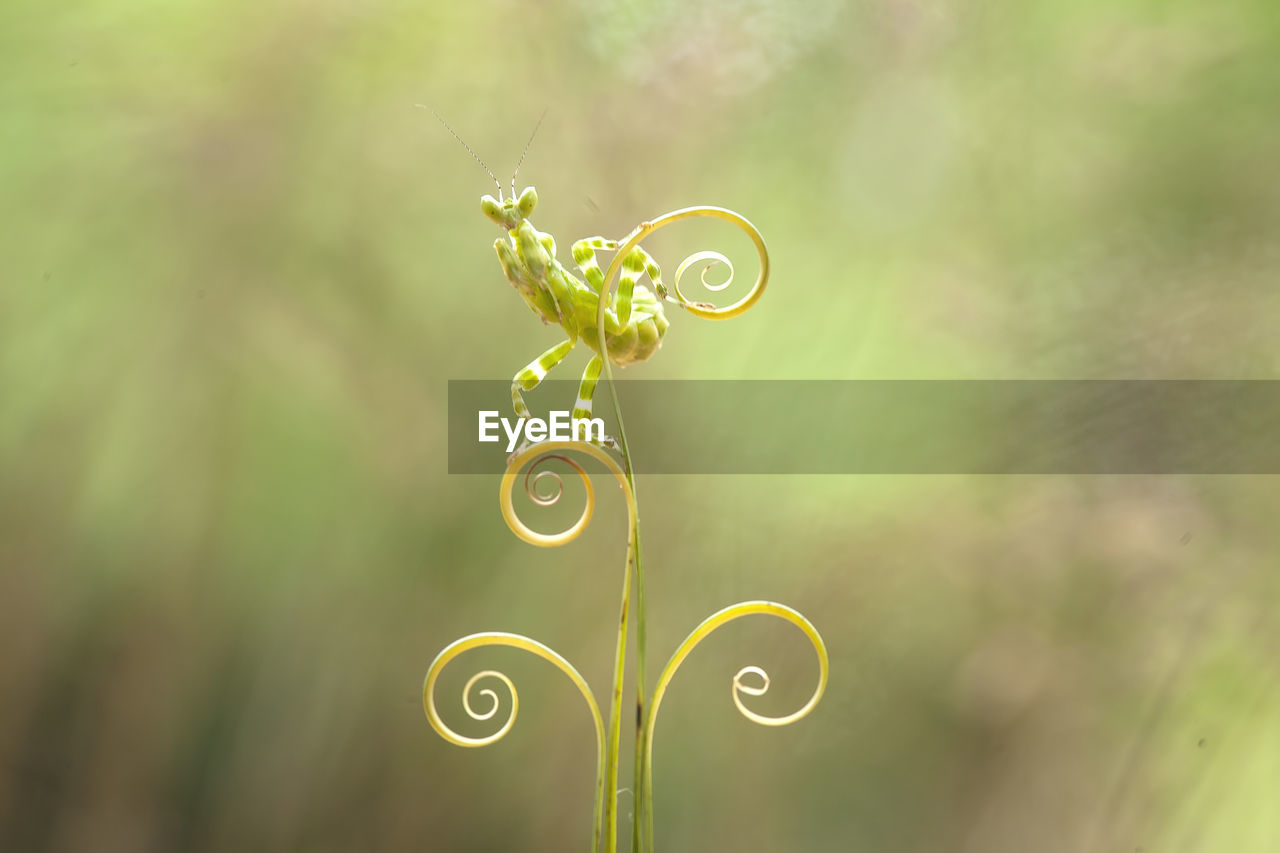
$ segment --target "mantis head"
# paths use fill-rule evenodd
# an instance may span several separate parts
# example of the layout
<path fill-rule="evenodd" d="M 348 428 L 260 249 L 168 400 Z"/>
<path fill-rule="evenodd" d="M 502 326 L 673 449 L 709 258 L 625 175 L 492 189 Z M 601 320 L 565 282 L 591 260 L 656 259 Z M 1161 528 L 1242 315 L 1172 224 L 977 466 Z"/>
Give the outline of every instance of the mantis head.
<path fill-rule="evenodd" d="M 481 200 L 481 208 L 486 217 L 507 230 L 515 230 L 522 221 L 528 218 L 537 203 L 537 193 L 533 187 L 526 187 L 518 198 L 513 197 L 505 200 L 496 199 L 490 195 L 484 195 Z"/>
<path fill-rule="evenodd" d="M 485 194 L 481 200 L 482 211 L 491 220 L 507 230 L 515 230 L 531 213 L 537 202 L 537 194 L 533 187 L 526 187 L 517 198 L 515 192 L 516 180 L 520 168 L 545 115 L 545 111 L 536 124 L 517 163 L 511 179 L 511 197 L 504 200 L 502 185 L 484 162 L 433 108 L 420 104 L 421 108 L 430 109 L 433 114 L 488 174 L 498 188 L 498 198 Z"/>

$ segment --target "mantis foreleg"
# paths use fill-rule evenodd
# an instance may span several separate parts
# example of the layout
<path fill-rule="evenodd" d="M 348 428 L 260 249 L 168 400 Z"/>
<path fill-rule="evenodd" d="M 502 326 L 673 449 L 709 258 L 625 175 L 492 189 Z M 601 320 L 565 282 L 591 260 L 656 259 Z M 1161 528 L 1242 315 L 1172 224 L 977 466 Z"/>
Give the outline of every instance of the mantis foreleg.
<path fill-rule="evenodd" d="M 656 261 L 642 248 L 636 245 L 623 261 L 619 284 L 614 301 L 613 308 L 619 326 L 625 327 L 630 319 L 632 297 L 635 285 L 642 274 L 648 275 L 659 298 L 666 298 L 666 290 L 661 281 L 661 271 Z M 583 273 L 590 287 L 599 295 L 603 285 L 603 275 L 595 256 L 595 250 L 617 250 L 621 243 L 598 236 L 577 241 L 573 244 L 572 251 L 575 261 Z"/>
<path fill-rule="evenodd" d="M 558 320 L 572 341 L 577 339 L 578 332 L 573 300 L 573 287 L 565 278 L 563 267 L 554 262 L 555 243 L 552 236 L 538 231 L 525 219 L 514 232 L 517 256 L 529 272 L 529 277 L 536 283 L 540 283 L 542 291 L 550 294 L 554 302 Z"/>

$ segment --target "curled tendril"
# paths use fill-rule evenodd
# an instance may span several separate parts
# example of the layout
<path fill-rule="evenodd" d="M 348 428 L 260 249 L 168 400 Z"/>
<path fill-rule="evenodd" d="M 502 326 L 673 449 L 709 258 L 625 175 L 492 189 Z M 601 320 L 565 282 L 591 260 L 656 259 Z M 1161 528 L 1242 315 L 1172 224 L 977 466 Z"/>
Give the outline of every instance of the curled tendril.
<path fill-rule="evenodd" d="M 723 254 L 713 251 L 700 251 L 692 254 L 685 258 L 677 268 L 674 279 L 673 289 L 680 303 L 690 303 L 680 288 L 680 282 L 685 272 L 693 265 L 703 261 L 707 261 L 700 275 L 701 284 L 708 291 L 716 292 L 726 289 L 732 283 L 735 272 L 732 262 Z M 716 284 L 707 281 L 707 273 L 716 266 L 721 264 L 727 267 L 728 274 L 724 281 Z"/>
<path fill-rule="evenodd" d="M 482 737 L 469 737 L 456 732 L 443 721 L 436 706 L 435 689 L 440 673 L 454 658 L 472 649 L 489 646 L 506 646 L 530 652 L 550 662 L 569 677 L 586 701 L 594 724 L 597 752 L 597 792 L 601 791 L 605 768 L 605 738 L 604 725 L 598 705 L 585 679 L 566 659 L 546 645 L 525 636 L 503 632 L 483 632 L 460 638 L 442 650 L 428 668 L 423 687 L 423 705 L 428 720 L 435 731 L 448 742 L 462 747 L 482 747 L 494 743 L 504 737 L 514 725 L 519 706 L 518 693 L 509 677 L 497 670 L 484 670 L 472 676 L 462 690 L 462 705 L 468 716 L 477 721 L 489 720 L 497 714 L 500 702 L 497 692 L 488 688 L 478 691 L 478 695 L 490 701 L 488 710 L 476 711 L 471 700 L 473 689 L 483 678 L 495 678 L 504 684 L 510 697 L 511 705 L 509 715 L 495 733 Z M 598 792 L 595 809 L 593 850 L 599 850 L 601 819 L 601 799 Z"/>
<path fill-rule="evenodd" d="M 741 697 L 765 695 L 770 685 L 769 675 L 758 666 L 744 666 L 734 677 L 732 683 L 732 698 L 740 713 L 750 721 L 767 726 L 783 726 L 797 721 L 808 715 L 822 698 L 828 680 L 829 658 L 825 644 L 814 626 L 796 610 L 781 604 L 765 601 L 751 601 L 730 606 L 705 619 L 677 649 L 658 677 L 645 722 L 646 766 L 643 796 L 651 804 L 653 735 L 658 711 L 666 691 L 676 671 L 691 652 L 705 637 L 724 624 L 749 615 L 766 614 L 779 617 L 797 626 L 811 642 L 818 657 L 819 669 L 818 683 L 808 701 L 794 713 L 775 717 L 759 714 L 746 707 Z M 650 804 L 647 816 L 649 823 L 648 838 L 652 838 L 652 810 Z M 760 679 L 760 685 L 748 684 L 743 680 L 750 675 Z"/>
<path fill-rule="evenodd" d="M 475 694 L 488 700 L 490 708 L 479 712 L 472 704 L 473 688 L 484 678 L 495 678 L 504 684 L 511 700 L 510 713 L 496 733 L 482 737 L 469 737 L 460 734 L 445 724 L 438 712 L 435 699 L 435 687 L 440 673 L 448 663 L 461 654 L 476 648 L 488 646 L 507 646 L 528 651 L 550 662 L 567 675 L 578 688 L 588 703 L 602 743 L 603 728 L 597 704 L 586 682 L 576 669 L 558 653 L 543 644 L 522 635 L 500 632 L 484 632 L 466 636 L 453 642 L 439 653 L 428 669 L 423 688 L 424 710 L 431 725 L 444 739 L 459 746 L 478 747 L 489 745 L 501 739 L 513 727 L 518 711 L 518 694 L 511 679 L 503 673 L 495 670 L 484 670 L 472 676 L 463 688 L 462 702 L 464 710 L 470 718 L 480 721 L 489 720 L 496 715 L 500 701 L 496 692 L 488 688 L 480 690 Z"/>
<path fill-rule="evenodd" d="M 808 715 L 817 704 L 825 690 L 828 674 L 828 655 L 825 645 L 815 627 L 800 613 L 782 604 L 764 601 L 753 601 L 732 605 L 708 617 L 691 633 L 675 652 L 658 679 L 650 706 L 649 732 L 651 736 L 659 707 L 668 685 L 680 665 L 698 643 L 720 626 L 748 615 L 767 614 L 782 618 L 797 626 L 811 642 L 817 654 L 820 667 L 818 685 L 805 705 L 792 714 L 776 717 L 761 715 L 745 707 L 741 695 L 760 696 L 767 692 L 770 685 L 769 675 L 758 666 L 746 666 L 735 675 L 732 684 L 733 699 L 740 712 L 748 719 L 761 725 L 776 726 L 787 725 Z M 743 679 L 752 675 L 760 679 L 760 685 L 747 684 Z"/>
<path fill-rule="evenodd" d="M 702 284 L 710 291 L 724 290 L 733 281 L 734 271 L 732 263 L 722 253 L 711 251 L 696 252 L 686 258 L 677 268 L 674 287 L 676 299 L 688 312 L 705 319 L 728 319 L 743 313 L 755 304 L 763 293 L 767 283 L 770 269 L 768 253 L 761 233 L 749 220 L 732 210 L 710 206 L 699 206 L 676 210 L 641 224 L 623 241 L 606 272 L 597 317 L 597 326 L 600 336 L 600 351 L 604 352 L 604 311 L 613 285 L 620 271 L 622 261 L 633 248 L 654 232 L 666 226 L 682 220 L 696 218 L 714 218 L 726 221 L 745 232 L 756 248 L 759 261 L 759 274 L 752 288 L 738 301 L 723 307 L 688 300 L 680 289 L 680 280 L 689 267 L 703 261 L 710 261 L 703 269 Z M 730 272 L 726 280 L 717 284 L 707 282 L 705 276 L 710 268 L 723 263 Z"/>
<path fill-rule="evenodd" d="M 576 470 L 580 476 L 585 477 L 585 471 L 573 460 L 566 456 L 558 454 L 546 454 L 535 461 L 526 472 L 524 480 L 524 486 L 526 494 L 532 502 L 540 506 L 550 506 L 558 502 L 563 492 L 563 483 L 559 474 L 555 471 L 545 470 L 534 473 L 537 468 L 545 462 L 552 460 L 557 460 L 563 462 Z M 539 488 L 539 484 L 545 480 L 551 480 L 553 492 L 543 493 Z"/>
<path fill-rule="evenodd" d="M 566 454 L 566 450 L 592 457 L 603 464 L 620 484 L 626 497 L 630 518 L 634 520 L 635 512 L 633 494 L 625 475 L 613 457 L 598 447 L 583 442 L 561 441 L 544 441 L 531 446 L 512 457 L 504 474 L 500 489 L 500 504 L 503 517 L 512 531 L 525 542 L 544 547 L 552 547 L 566 544 L 577 538 L 589 524 L 594 510 L 595 495 L 590 477 L 581 464 Z M 535 531 L 523 522 L 514 509 L 513 494 L 521 470 L 528 466 L 523 477 L 525 493 L 532 502 L 540 506 L 555 505 L 563 495 L 564 485 L 560 474 L 551 470 L 537 470 L 551 460 L 561 461 L 571 467 L 581 480 L 584 490 L 584 507 L 579 519 L 560 533 L 546 534 Z M 549 490 L 540 488 L 543 483 L 550 484 Z"/>
<path fill-rule="evenodd" d="M 513 684 L 505 674 L 494 670 L 484 670 L 472 677 L 463 688 L 463 705 L 466 712 L 473 720 L 484 721 L 493 717 L 496 713 L 499 706 L 499 700 L 497 694 L 491 689 L 487 688 L 479 691 L 479 695 L 486 697 L 490 700 L 491 706 L 489 710 L 484 712 L 477 712 L 471 707 L 470 697 L 473 686 L 480 680 L 487 677 L 497 678 L 505 683 L 512 698 L 513 708 L 509 722 L 504 727 L 502 731 L 494 740 L 498 739 L 513 725 L 518 705 L 517 694 Z"/>

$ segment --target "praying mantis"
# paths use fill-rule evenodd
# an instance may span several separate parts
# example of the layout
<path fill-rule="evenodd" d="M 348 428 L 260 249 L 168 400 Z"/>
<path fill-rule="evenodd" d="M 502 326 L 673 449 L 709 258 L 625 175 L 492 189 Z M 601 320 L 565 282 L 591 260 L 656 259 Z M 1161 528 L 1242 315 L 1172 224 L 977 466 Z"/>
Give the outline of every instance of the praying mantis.
<path fill-rule="evenodd" d="M 511 177 L 510 195 L 504 198 L 502 185 L 490 169 L 433 109 L 433 114 L 487 172 L 499 190 L 497 198 L 487 194 L 481 197 L 481 211 L 504 232 L 493 245 L 507 279 L 542 323 L 561 326 L 567 338 L 548 349 L 515 374 L 511 388 L 513 405 L 518 418 L 531 417 L 523 394 L 535 390 L 551 370 L 563 361 L 582 339 L 595 353 L 583 372 L 570 420 L 589 419 L 592 411 L 592 402 L 605 357 L 619 367 L 645 361 L 657 353 L 669 325 L 662 302 L 713 310 L 704 303 L 690 303 L 667 292 L 658 263 L 642 248 L 635 244 L 622 259 L 619 286 L 604 310 L 604 352 L 595 332 L 605 278 L 596 256 L 596 251 L 617 251 L 624 242 L 597 236 L 581 239 L 572 244 L 571 255 L 586 281 L 575 276 L 558 260 L 553 236 L 535 229 L 529 218 L 538 203 L 537 191 L 531 186 L 516 195 L 516 177 L 542 120 L 536 125 Z M 639 281 L 647 275 L 652 289 Z M 605 437 L 604 444 L 617 446 L 613 439 Z"/>

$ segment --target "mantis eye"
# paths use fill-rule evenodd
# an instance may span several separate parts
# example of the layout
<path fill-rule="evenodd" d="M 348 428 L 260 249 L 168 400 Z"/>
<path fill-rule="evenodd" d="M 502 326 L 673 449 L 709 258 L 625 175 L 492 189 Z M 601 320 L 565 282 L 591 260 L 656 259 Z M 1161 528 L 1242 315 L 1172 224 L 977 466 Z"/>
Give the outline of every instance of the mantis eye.
<path fill-rule="evenodd" d="M 496 199 L 488 195 L 484 195 L 481 200 L 481 205 L 482 211 L 486 217 L 499 224 L 503 223 L 502 214 L 502 207 Z"/>
<path fill-rule="evenodd" d="M 528 217 L 537 203 L 537 193 L 533 187 L 526 187 L 520 195 L 517 205 L 521 213 L 524 217 Z"/>

